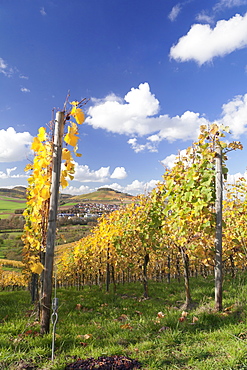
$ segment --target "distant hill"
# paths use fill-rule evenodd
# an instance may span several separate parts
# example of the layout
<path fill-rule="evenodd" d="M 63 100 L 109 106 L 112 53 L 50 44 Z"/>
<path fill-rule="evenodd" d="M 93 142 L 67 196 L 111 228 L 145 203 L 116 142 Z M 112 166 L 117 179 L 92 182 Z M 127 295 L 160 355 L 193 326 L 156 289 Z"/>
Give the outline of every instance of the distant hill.
<path fill-rule="evenodd" d="M 62 203 L 79 202 L 87 202 L 85 201 L 94 202 L 113 202 L 118 203 L 125 202 L 123 203 L 131 202 L 135 198 L 131 195 L 117 191 L 107 187 L 101 188 L 94 192 L 75 196 L 67 194 L 60 194 L 59 198 Z M 21 199 L 26 199 L 26 188 L 22 186 L 17 186 L 13 188 L 0 188 L 0 197 L 7 197 Z"/>
<path fill-rule="evenodd" d="M 0 188 L 0 196 L 15 198 L 26 198 L 26 188 L 22 186 L 16 186 L 16 187 L 9 189 L 11 188 Z"/>
<path fill-rule="evenodd" d="M 134 198 L 133 196 L 126 193 L 124 193 L 105 187 L 107 188 L 101 188 L 94 192 L 72 197 L 71 196 L 70 201 L 77 202 L 84 202 L 88 201 L 93 202 L 117 202 L 115 203 L 122 202 L 131 202 Z"/>

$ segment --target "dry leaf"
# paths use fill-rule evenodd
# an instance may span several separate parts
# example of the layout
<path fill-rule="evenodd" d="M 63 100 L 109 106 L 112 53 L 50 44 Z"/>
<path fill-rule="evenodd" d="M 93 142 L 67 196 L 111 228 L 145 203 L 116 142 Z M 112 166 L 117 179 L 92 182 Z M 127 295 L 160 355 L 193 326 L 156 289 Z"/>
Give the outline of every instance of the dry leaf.
<path fill-rule="evenodd" d="M 186 318 L 188 316 L 188 312 L 187 311 L 183 311 L 181 315 L 181 316 Z"/>
<path fill-rule="evenodd" d="M 158 312 L 157 317 L 159 318 L 163 318 L 165 316 L 163 312 Z"/>
<path fill-rule="evenodd" d="M 125 324 L 120 326 L 121 329 L 127 329 L 131 330 L 134 328 L 128 323 Z"/>
<path fill-rule="evenodd" d="M 85 338 L 83 339 L 87 339 L 85 340 L 92 338 L 92 334 L 86 334 L 82 336 Z"/>

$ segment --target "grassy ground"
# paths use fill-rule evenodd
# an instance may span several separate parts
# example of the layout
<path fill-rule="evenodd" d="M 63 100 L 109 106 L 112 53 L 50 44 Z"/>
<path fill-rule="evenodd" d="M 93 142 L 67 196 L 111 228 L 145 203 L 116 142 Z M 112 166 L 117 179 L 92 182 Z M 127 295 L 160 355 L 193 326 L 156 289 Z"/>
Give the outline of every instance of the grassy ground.
<path fill-rule="evenodd" d="M 12 214 L 14 214 L 15 210 L 18 209 L 24 209 L 26 205 L 26 201 L 23 199 L 15 199 L 1 196 L 0 199 L 0 219 L 7 218 Z"/>
<path fill-rule="evenodd" d="M 80 358 L 117 355 L 124 355 L 141 361 L 143 370 L 176 369 L 207 370 L 247 370 L 247 307 L 247 277 L 238 278 L 234 280 L 226 279 L 224 285 L 224 312 L 214 313 L 214 285 L 212 276 L 207 278 L 192 279 L 192 291 L 196 306 L 188 315 L 180 309 L 184 296 L 182 283 L 174 281 L 170 284 L 150 282 L 150 299 L 142 299 L 142 286 L 137 282 L 118 286 L 116 295 L 112 292 L 107 294 L 97 286 L 85 287 L 80 292 L 73 289 L 61 289 L 56 293 L 59 299 L 58 322 L 56 329 L 55 360 L 51 362 L 51 352 L 52 334 L 40 336 L 38 324 L 34 309 L 30 303 L 29 292 L 0 292 L 0 369 L 16 370 L 20 364 L 36 365 L 38 370 L 63 370 L 66 364 L 73 362 Z"/>

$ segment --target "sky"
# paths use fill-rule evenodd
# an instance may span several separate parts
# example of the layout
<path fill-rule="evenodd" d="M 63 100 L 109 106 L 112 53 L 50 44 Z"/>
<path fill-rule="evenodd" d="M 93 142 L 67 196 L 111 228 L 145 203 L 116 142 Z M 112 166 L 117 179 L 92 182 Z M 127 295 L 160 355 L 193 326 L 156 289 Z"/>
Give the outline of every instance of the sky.
<path fill-rule="evenodd" d="M 86 98 L 89 102 L 83 107 L 87 118 L 80 128 L 79 151 L 83 156 L 75 158 L 75 178 L 62 193 L 85 194 L 102 187 L 108 187 L 134 195 L 150 191 L 162 178 L 165 168 L 173 165 L 176 155 L 197 139 L 200 125 L 215 123 L 231 126 L 231 140 L 241 141 L 244 150 L 229 153 L 227 164 L 231 183 L 241 176 L 247 177 L 247 25 L 247 0 L 87 0 L 1 0 L 0 7 L 0 187 L 27 186 L 28 173 L 23 169 L 34 159 L 30 148 L 33 137 L 37 135 L 39 127 L 48 125 L 55 111 L 62 110 L 68 93 L 71 101 Z"/>

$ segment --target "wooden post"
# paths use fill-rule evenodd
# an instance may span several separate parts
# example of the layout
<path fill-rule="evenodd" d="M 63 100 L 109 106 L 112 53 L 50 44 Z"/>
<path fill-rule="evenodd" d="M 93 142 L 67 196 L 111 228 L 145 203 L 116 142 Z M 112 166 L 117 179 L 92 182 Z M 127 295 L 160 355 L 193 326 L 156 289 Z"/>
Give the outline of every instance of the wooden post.
<path fill-rule="evenodd" d="M 218 312 L 222 310 L 222 287 L 223 283 L 222 250 L 222 194 L 223 190 L 222 171 L 222 151 L 219 143 L 216 147 L 216 166 L 215 183 L 216 199 L 215 203 L 216 219 L 216 225 L 215 248 L 215 308 Z"/>
<path fill-rule="evenodd" d="M 62 145 L 62 140 L 64 129 L 64 112 L 56 112 L 53 148 L 52 177 L 51 182 L 51 191 L 49 215 L 48 225 L 47 232 L 47 239 L 45 257 L 44 282 L 43 285 L 43 295 L 41 299 L 41 334 L 49 333 L 50 323 L 51 310 L 52 292 L 52 281 L 54 257 L 54 252 L 56 233 L 56 223 L 58 203 L 60 179 L 61 167 Z"/>

